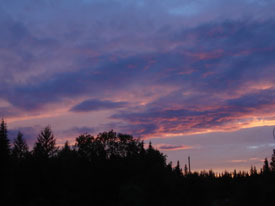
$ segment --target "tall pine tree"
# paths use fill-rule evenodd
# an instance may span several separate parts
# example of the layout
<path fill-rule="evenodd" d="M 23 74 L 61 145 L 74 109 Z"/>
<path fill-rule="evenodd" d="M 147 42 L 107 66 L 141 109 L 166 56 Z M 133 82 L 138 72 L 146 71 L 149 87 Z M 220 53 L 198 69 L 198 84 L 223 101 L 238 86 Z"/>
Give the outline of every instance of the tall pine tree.
<path fill-rule="evenodd" d="M 175 175 L 180 177 L 181 176 L 183 175 L 182 170 L 180 166 L 180 162 L 178 161 L 177 160 L 177 164 L 173 171 L 174 171 Z"/>
<path fill-rule="evenodd" d="M 184 170 L 184 175 L 187 176 L 189 172 L 188 169 L 187 165 L 185 163 Z"/>
<path fill-rule="evenodd" d="M 14 145 L 12 149 L 12 156 L 13 158 L 21 160 L 27 157 L 28 153 L 28 146 L 26 142 L 23 137 L 23 135 L 19 130 L 17 137 L 14 141 Z"/>
<path fill-rule="evenodd" d="M 270 170 L 269 164 L 267 158 L 265 158 L 263 168 L 263 173 L 267 174 L 268 172 L 269 174 Z"/>
<path fill-rule="evenodd" d="M 10 153 L 10 145 L 8 137 L 7 126 L 7 125 L 4 120 L 5 119 L 2 119 L 0 127 L 0 162 L 6 163 L 8 161 Z"/>
<path fill-rule="evenodd" d="M 51 128 L 48 126 L 45 128 L 44 128 L 38 136 L 37 141 L 34 146 L 33 150 L 33 154 L 35 158 L 42 159 L 47 159 L 54 156 L 57 152 L 56 141 L 52 132 Z"/>
<path fill-rule="evenodd" d="M 273 172 L 275 172 L 275 150 L 274 148 L 273 153 L 271 159 L 270 165 L 272 173 Z"/>

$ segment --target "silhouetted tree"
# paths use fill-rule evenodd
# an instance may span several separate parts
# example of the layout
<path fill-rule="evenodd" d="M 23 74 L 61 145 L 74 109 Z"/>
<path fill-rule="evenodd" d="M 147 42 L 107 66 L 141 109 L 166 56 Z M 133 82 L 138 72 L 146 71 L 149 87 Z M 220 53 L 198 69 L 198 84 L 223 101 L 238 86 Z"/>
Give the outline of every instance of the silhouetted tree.
<path fill-rule="evenodd" d="M 172 163 L 172 161 L 171 161 L 167 164 L 167 168 L 169 172 L 173 172 Z"/>
<path fill-rule="evenodd" d="M 270 171 L 269 163 L 268 162 L 267 158 L 265 158 L 263 168 L 263 173 L 269 173 Z"/>
<path fill-rule="evenodd" d="M 115 140 L 117 143 L 117 147 L 116 155 L 120 157 L 121 158 L 133 156 L 137 155 L 142 150 L 143 144 L 137 140 L 133 138 L 133 136 L 126 134 L 117 134 Z"/>
<path fill-rule="evenodd" d="M 184 170 L 184 175 L 188 175 L 188 168 L 186 164 L 185 163 Z"/>
<path fill-rule="evenodd" d="M 150 140 L 148 147 L 148 151 L 153 150 L 152 142 Z"/>
<path fill-rule="evenodd" d="M 270 167 L 272 172 L 275 172 L 275 150 L 274 148 L 273 153 L 271 158 Z"/>
<path fill-rule="evenodd" d="M 13 158 L 19 159 L 23 159 L 27 157 L 28 153 L 28 146 L 23 137 L 23 135 L 19 130 L 17 137 L 14 141 L 13 145 L 14 145 L 12 149 L 12 154 Z"/>
<path fill-rule="evenodd" d="M 46 159 L 52 157 L 56 154 L 58 149 L 56 146 L 56 141 L 52 132 L 51 128 L 48 126 L 45 128 L 44 128 L 38 136 L 38 137 L 33 149 L 33 155 L 37 158 Z"/>
<path fill-rule="evenodd" d="M 257 175 L 257 171 L 256 167 L 251 165 L 250 171 L 250 175 L 253 176 L 253 175 Z"/>
<path fill-rule="evenodd" d="M 145 152 L 144 148 L 144 144 L 138 140 L 133 138 L 133 136 L 127 134 L 115 133 L 112 129 L 111 131 L 98 134 L 94 142 L 98 144 L 97 147 L 97 151 L 99 149 L 104 150 L 105 155 L 107 159 L 118 158 L 127 158 L 135 156 L 139 154 L 144 154 Z"/>
<path fill-rule="evenodd" d="M 215 176 L 215 174 L 213 170 L 211 168 L 208 173 L 208 176 L 214 178 Z"/>
<path fill-rule="evenodd" d="M 234 168 L 233 174 L 233 178 L 237 178 L 238 176 L 237 170 L 235 169 Z"/>
<path fill-rule="evenodd" d="M 134 142 L 131 140 L 133 140 L 132 136 L 128 135 L 120 134 L 115 133 L 112 129 L 111 131 L 107 132 L 100 133 L 96 138 L 102 145 L 103 146 L 106 153 L 106 157 L 109 159 L 116 158 L 125 157 L 129 154 L 133 152 L 134 152 L 135 148 L 132 148 L 132 152 L 130 148 L 129 148 L 131 143 Z"/>
<path fill-rule="evenodd" d="M 182 170 L 180 166 L 180 162 L 178 161 L 177 160 L 177 164 L 173 171 L 175 171 L 173 172 L 177 175 L 175 176 L 182 176 L 183 175 Z"/>
<path fill-rule="evenodd" d="M 140 154 L 143 155 L 145 154 L 144 141 L 141 141 L 140 145 L 141 149 Z"/>
<path fill-rule="evenodd" d="M 64 145 L 58 152 L 58 158 L 61 162 L 62 164 L 67 166 L 71 166 L 76 162 L 78 157 L 77 152 L 74 148 L 70 146 L 68 141 L 66 141 Z"/>
<path fill-rule="evenodd" d="M 83 134 L 76 138 L 75 148 L 76 148 L 78 153 L 81 158 L 85 159 L 90 160 L 92 159 L 95 152 L 94 143 L 95 138 L 92 136 L 88 134 Z"/>
<path fill-rule="evenodd" d="M 101 143 L 103 145 L 104 149 L 106 152 L 107 158 L 118 157 L 120 156 L 119 152 L 119 140 L 116 134 L 112 129 L 111 131 L 107 132 L 100 133 L 97 137 L 97 138 Z"/>
<path fill-rule="evenodd" d="M 63 155 L 62 154 L 66 155 L 66 154 L 71 152 L 72 151 L 68 141 L 66 141 L 63 148 L 60 150 L 59 155 Z"/>
<path fill-rule="evenodd" d="M 7 126 L 3 118 L 0 125 L 0 162 L 6 163 L 8 161 L 10 153 L 10 145 L 9 141 L 8 136 Z"/>
<path fill-rule="evenodd" d="M 151 166 L 149 167 L 154 167 L 155 169 L 160 168 L 162 168 L 166 166 L 166 156 L 164 155 L 159 151 L 153 147 L 151 141 L 149 143 L 148 149 L 146 151 L 146 155 L 145 155 L 147 163 Z"/>

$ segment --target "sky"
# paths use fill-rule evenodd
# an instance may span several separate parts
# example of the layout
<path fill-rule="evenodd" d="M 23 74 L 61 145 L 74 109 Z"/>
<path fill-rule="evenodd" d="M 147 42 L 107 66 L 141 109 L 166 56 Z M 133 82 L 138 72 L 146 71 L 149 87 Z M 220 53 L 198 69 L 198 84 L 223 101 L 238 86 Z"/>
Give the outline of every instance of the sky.
<path fill-rule="evenodd" d="M 19 130 L 23 133 L 29 144 L 33 144 L 38 134 L 45 126 L 50 125 L 54 132 L 58 144 L 62 145 L 67 139 L 71 144 L 80 133 L 90 133 L 94 135 L 112 129 L 117 132 L 132 134 L 134 137 L 142 139 L 147 143 L 151 141 L 153 145 L 167 155 L 167 161 L 180 161 L 182 166 L 187 163 L 187 157 L 191 155 L 191 169 L 196 170 L 212 169 L 216 171 L 229 170 L 248 170 L 252 164 L 261 168 L 265 157 L 270 157 L 275 144 L 272 134 L 275 118 L 275 0 L 101 0 L 0 0 L 0 115 L 8 122 L 9 138 L 14 138 Z"/>

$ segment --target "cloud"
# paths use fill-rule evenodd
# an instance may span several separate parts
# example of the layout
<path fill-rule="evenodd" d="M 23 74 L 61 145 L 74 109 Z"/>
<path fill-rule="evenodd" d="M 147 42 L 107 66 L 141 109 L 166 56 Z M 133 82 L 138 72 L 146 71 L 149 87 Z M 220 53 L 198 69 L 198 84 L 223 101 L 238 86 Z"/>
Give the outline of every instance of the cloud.
<path fill-rule="evenodd" d="M 190 32 L 199 35 L 206 33 L 219 26 L 223 29 L 236 31 L 229 35 L 221 33 L 222 37 L 212 38 L 198 37 L 193 41 L 195 45 L 189 53 L 179 54 L 183 51 L 190 50 L 190 48 L 180 47 L 165 53 L 152 53 L 154 63 L 149 63 L 153 60 L 146 60 L 146 57 L 142 55 L 119 58 L 116 63 L 108 60 L 96 66 L 89 67 L 89 62 L 83 62 L 87 68 L 65 73 L 61 73 L 54 76 L 48 81 L 43 81 L 38 84 L 33 85 L 32 89 L 21 86 L 15 89 L 14 94 L 22 93 L 33 98 L 26 98 L 27 105 L 21 105 L 24 107 L 37 104 L 46 103 L 50 101 L 57 101 L 65 97 L 81 95 L 93 92 L 94 95 L 101 95 L 98 93 L 107 92 L 112 88 L 114 95 L 125 89 L 142 83 L 141 88 L 149 88 L 155 85 L 162 84 L 185 88 L 189 90 L 201 90 L 205 92 L 223 93 L 229 89 L 232 93 L 236 92 L 246 84 L 247 80 L 258 82 L 262 79 L 266 81 L 272 82 L 270 75 L 274 70 L 272 66 L 274 63 L 274 51 L 267 48 L 254 49 L 255 44 L 262 43 L 259 47 L 275 45 L 273 38 L 267 35 L 274 29 L 274 23 L 267 22 L 268 26 L 259 24 L 249 25 L 245 23 L 232 23 L 219 25 L 211 24 L 205 26 L 201 26 Z M 207 60 L 209 53 L 222 48 L 226 48 L 230 51 L 224 51 L 222 55 L 216 58 Z M 236 53 L 241 53 L 241 49 L 250 52 L 236 57 Z M 250 31 L 262 31 L 258 34 L 248 36 Z M 269 43 L 259 42 L 257 39 L 269 39 Z M 250 50 L 246 47 L 249 42 L 255 42 L 249 47 L 253 46 Z M 204 51 L 197 51 L 199 46 L 205 47 Z M 128 69 L 130 64 L 135 65 L 136 69 Z M 14 97 L 10 96 L 9 100 L 15 103 Z M 189 39 L 179 40 L 184 43 Z M 39 98 L 35 99 L 34 95 L 40 95 Z M 148 66 L 149 70 L 142 70 Z M 203 54 L 205 59 L 200 59 Z M 52 98 L 47 98 L 50 94 Z M 244 48 L 240 48 L 242 44 Z M 253 72 L 250 71 L 253 67 Z M 211 44 L 205 42 L 212 42 Z M 180 75 L 185 73 L 187 75 Z M 264 67 L 268 69 L 262 69 Z"/>
<path fill-rule="evenodd" d="M 0 116 L 3 118 L 18 116 L 20 116 L 20 110 L 17 109 L 9 106 L 4 106 L 6 107 L 0 107 Z"/>
<path fill-rule="evenodd" d="M 264 148 L 268 148 L 271 147 L 271 148 L 275 146 L 275 144 L 270 143 L 268 144 L 260 144 L 251 146 L 247 146 L 247 148 L 251 150 L 255 150 Z"/>
<path fill-rule="evenodd" d="M 231 160 L 228 162 L 235 163 L 245 163 L 249 160 Z"/>
<path fill-rule="evenodd" d="M 93 133 L 95 132 L 95 128 L 87 127 L 74 127 L 67 132 L 70 134 L 71 134 L 71 132 L 77 133 L 78 134 L 89 133 Z"/>
<path fill-rule="evenodd" d="M 244 164 L 248 163 L 253 164 L 251 165 L 258 164 L 264 162 L 264 159 L 258 158 L 259 157 L 255 157 L 247 159 L 242 159 L 230 160 L 227 162 L 231 163 L 240 164 Z"/>
<path fill-rule="evenodd" d="M 173 99 L 174 105 L 169 105 L 169 101 L 170 96 L 166 97 L 167 101 L 163 97 L 161 100 L 145 106 L 143 112 L 136 112 L 124 111 L 116 113 L 112 117 L 116 119 L 120 119 L 131 124 L 133 128 L 137 127 L 141 127 L 147 123 L 149 125 L 154 125 L 154 130 L 147 134 L 143 132 L 139 134 L 143 136 L 150 135 L 156 136 L 166 134 L 183 134 L 198 133 L 210 131 L 229 131 L 239 129 L 247 126 L 257 118 L 264 120 L 271 121 L 275 120 L 273 112 L 275 110 L 274 103 L 275 98 L 274 94 L 274 90 L 266 90 L 262 92 L 251 93 L 234 99 L 226 100 L 221 99 L 219 105 L 210 104 L 215 101 L 205 102 L 203 97 L 199 99 L 201 102 L 196 105 L 196 100 L 193 98 L 194 107 L 189 106 L 188 100 L 185 105 L 185 99 Z M 166 102 L 162 106 L 160 102 Z M 155 105 L 159 105 L 156 108 Z"/>
<path fill-rule="evenodd" d="M 86 100 L 75 106 L 71 109 L 71 111 L 76 112 L 83 112 L 92 111 L 105 110 L 121 108 L 126 106 L 127 104 L 127 102 L 115 102 L 104 100 L 106 101 L 102 101 L 94 99 L 88 99 L 90 100 Z"/>
<path fill-rule="evenodd" d="M 172 151 L 185 150 L 192 149 L 196 148 L 193 146 L 183 145 L 179 145 L 163 144 L 156 144 L 158 145 L 154 145 L 157 149 L 165 151 Z"/>
<path fill-rule="evenodd" d="M 210 1 L 180 1 L 176 0 L 164 1 L 78 1 L 64 0 L 53 3 L 29 0 L 12 2 L 6 1 L 0 5 L 0 26 L 3 31 L 0 35 L 0 70 L 1 74 L 0 91 L 0 98 L 8 102 L 10 107 L 0 107 L 0 115 L 9 117 L 47 113 L 52 107 L 72 111 L 80 115 L 88 111 L 108 111 L 114 127 L 138 136 L 143 136 L 198 133 L 210 131 L 227 131 L 244 127 L 258 120 L 273 121 L 275 113 L 274 102 L 274 94 L 275 50 L 273 1 Z M 85 101 L 75 105 L 80 99 Z"/>

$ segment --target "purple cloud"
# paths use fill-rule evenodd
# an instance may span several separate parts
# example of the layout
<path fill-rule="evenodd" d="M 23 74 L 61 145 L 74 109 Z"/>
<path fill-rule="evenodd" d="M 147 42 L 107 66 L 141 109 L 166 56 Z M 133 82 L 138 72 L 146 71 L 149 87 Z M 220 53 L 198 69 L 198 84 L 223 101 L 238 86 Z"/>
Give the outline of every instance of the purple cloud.
<path fill-rule="evenodd" d="M 97 128 L 85 126 L 83 127 L 73 127 L 64 131 L 59 131 L 59 135 L 65 137 L 69 137 L 73 136 L 76 137 L 82 134 L 89 133 L 89 134 L 93 134 L 97 132 L 96 129 Z"/>
<path fill-rule="evenodd" d="M 76 112 L 110 110 L 110 121 L 117 121 L 117 127 L 139 135 L 159 134 L 168 132 L 181 133 L 211 129 L 226 129 L 231 123 L 231 128 L 237 128 L 238 122 L 245 124 L 255 118 L 269 118 L 266 111 L 274 112 L 274 82 L 272 75 L 275 71 L 274 11 L 274 2 L 270 1 L 217 1 L 180 2 L 175 0 L 162 2 L 156 1 L 138 3 L 134 1 L 99 1 L 61 1 L 51 4 L 29 0 L 10 3 L 6 1 L 0 8 L 1 12 L 0 25 L 4 29 L 0 36 L 0 70 L 4 77 L 0 84 L 0 97 L 11 105 L 0 107 L 0 115 L 10 117 L 47 112 L 51 108 L 62 108 L 65 101 L 69 102 L 66 110 Z M 123 108 L 123 112 L 119 112 L 113 115 L 113 110 Z M 87 100 L 75 105 L 77 98 Z M 246 8 L 246 13 L 240 12 L 242 8 Z M 43 7 L 43 12 L 36 12 Z M 228 12 L 221 12 L 226 7 Z M 254 16 L 255 12 L 263 15 Z M 252 17 L 248 21 L 246 16 Z"/>
<path fill-rule="evenodd" d="M 91 100 L 86 100 L 75 106 L 71 109 L 71 111 L 76 112 L 80 112 L 95 111 L 102 110 L 115 109 L 125 107 L 127 104 L 127 102 L 115 102 L 104 100 L 106 101 L 102 101 L 94 99 L 89 99 Z"/>

